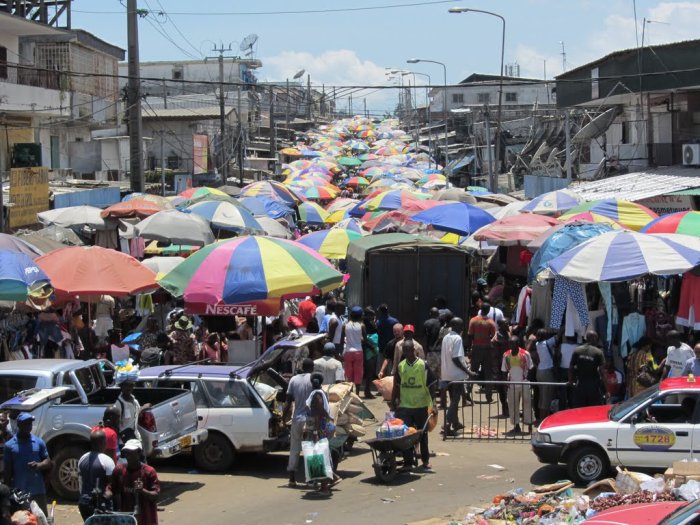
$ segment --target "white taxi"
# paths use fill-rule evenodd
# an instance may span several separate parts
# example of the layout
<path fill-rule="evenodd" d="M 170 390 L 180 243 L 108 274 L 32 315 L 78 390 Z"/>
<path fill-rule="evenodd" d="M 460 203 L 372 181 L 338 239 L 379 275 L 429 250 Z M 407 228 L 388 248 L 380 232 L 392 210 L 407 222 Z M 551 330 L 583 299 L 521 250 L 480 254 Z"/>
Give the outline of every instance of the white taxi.
<path fill-rule="evenodd" d="M 697 401 L 700 394 L 700 384 L 692 376 L 667 379 L 634 397 L 613 406 L 607 405 L 561 411 L 546 418 L 531 438 L 532 450 L 541 462 L 552 464 L 565 463 L 571 481 L 584 485 L 606 476 L 612 466 L 656 468 L 665 469 L 675 461 L 691 458 L 694 450 L 700 449 L 700 405 Z"/>

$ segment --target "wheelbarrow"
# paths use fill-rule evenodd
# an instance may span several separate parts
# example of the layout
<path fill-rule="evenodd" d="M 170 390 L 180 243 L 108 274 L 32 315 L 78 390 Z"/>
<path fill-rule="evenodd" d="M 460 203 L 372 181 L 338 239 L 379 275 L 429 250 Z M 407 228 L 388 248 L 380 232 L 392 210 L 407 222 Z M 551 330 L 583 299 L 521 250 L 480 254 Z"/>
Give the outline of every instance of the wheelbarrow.
<path fill-rule="evenodd" d="M 397 461 L 396 454 L 401 454 L 415 446 L 420 440 L 423 434 L 424 430 L 419 430 L 414 433 L 394 438 L 372 438 L 364 441 L 370 448 L 373 461 L 373 468 L 376 476 L 381 482 L 386 483 L 390 482 L 398 475 Z"/>

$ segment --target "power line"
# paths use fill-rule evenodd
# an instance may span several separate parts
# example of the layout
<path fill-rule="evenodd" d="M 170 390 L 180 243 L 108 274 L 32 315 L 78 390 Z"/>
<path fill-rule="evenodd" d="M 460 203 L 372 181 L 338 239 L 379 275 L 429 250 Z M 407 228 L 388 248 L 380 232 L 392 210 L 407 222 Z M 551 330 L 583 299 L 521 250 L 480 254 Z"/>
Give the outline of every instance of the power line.
<path fill-rule="evenodd" d="M 195 16 L 254 16 L 287 15 L 319 14 L 383 10 L 401 8 L 426 6 L 453 3 L 453 0 L 434 0 L 431 1 L 384 5 L 376 6 L 354 7 L 326 9 L 304 10 L 261 11 L 257 12 L 250 11 L 246 12 L 172 12 L 169 15 Z M 72 13 L 99 14 L 123 14 L 123 11 L 98 11 L 80 10 L 72 9 Z"/>

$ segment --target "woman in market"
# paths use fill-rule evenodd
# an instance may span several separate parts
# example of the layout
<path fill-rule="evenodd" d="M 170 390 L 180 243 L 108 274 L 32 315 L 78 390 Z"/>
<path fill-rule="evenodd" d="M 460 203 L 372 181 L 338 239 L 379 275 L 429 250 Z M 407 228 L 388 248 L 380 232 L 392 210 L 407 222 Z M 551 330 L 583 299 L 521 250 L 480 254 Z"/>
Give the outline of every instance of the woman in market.
<path fill-rule="evenodd" d="M 656 361 L 652 349 L 652 341 L 649 337 L 643 336 L 634 346 L 632 354 L 628 357 L 627 364 L 627 396 L 631 398 L 658 381 L 662 370 L 661 363 Z"/>
<path fill-rule="evenodd" d="M 202 356 L 204 359 L 208 359 L 210 363 L 221 363 L 221 349 L 219 341 L 219 337 L 217 333 L 213 332 L 208 335 L 205 341 L 202 345 Z"/>
<path fill-rule="evenodd" d="M 334 436 L 336 428 L 333 419 L 330 415 L 330 409 L 328 399 L 325 392 L 321 389 L 323 382 L 323 375 L 319 373 L 313 373 L 310 378 L 313 390 L 306 402 L 309 412 L 309 417 L 307 420 L 306 429 L 311 435 L 313 441 L 316 442 L 324 438 L 329 439 Z M 323 496 L 331 496 L 331 487 L 339 483 L 342 479 L 334 471 L 332 479 L 324 479 L 321 483 L 321 487 L 317 493 Z"/>

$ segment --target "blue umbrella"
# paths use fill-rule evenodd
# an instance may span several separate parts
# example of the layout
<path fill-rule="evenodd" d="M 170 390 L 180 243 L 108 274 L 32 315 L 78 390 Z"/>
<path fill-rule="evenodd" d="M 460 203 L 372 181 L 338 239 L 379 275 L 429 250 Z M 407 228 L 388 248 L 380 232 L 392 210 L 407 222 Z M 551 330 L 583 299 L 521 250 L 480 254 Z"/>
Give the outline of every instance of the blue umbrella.
<path fill-rule="evenodd" d="M 0 250 L 0 300 L 9 301 L 22 301 L 26 300 L 31 290 L 49 284 L 50 281 L 48 277 L 35 263 L 30 257 L 22 253 Z"/>
<path fill-rule="evenodd" d="M 274 219 L 282 218 L 294 214 L 293 210 L 284 203 L 265 197 L 255 196 L 257 197 L 245 197 L 240 199 L 240 203 L 246 208 L 255 216 L 268 216 Z"/>
<path fill-rule="evenodd" d="M 578 206 L 584 199 L 579 195 L 568 189 L 562 189 L 543 194 L 533 199 L 520 210 L 522 212 L 529 212 L 550 215 L 560 214 Z"/>
<path fill-rule="evenodd" d="M 528 282 L 532 282 L 536 278 L 537 274 L 546 269 L 549 262 L 570 249 L 594 237 L 613 230 L 612 226 L 601 223 L 594 223 L 579 222 L 575 223 L 554 226 L 558 229 L 551 233 L 535 253 L 530 263 L 528 275 Z M 528 245 L 532 251 L 532 246 L 537 240 Z"/>
<path fill-rule="evenodd" d="M 238 202 L 233 203 L 225 201 L 202 201 L 187 208 L 187 211 L 199 215 L 209 221 L 214 228 L 241 233 L 264 233 L 263 229 L 248 209 Z"/>
<path fill-rule="evenodd" d="M 301 149 L 300 152 L 301 156 L 308 157 L 319 157 L 322 155 L 319 152 L 307 149 Z"/>
<path fill-rule="evenodd" d="M 448 202 L 450 203 L 440 204 L 418 213 L 411 217 L 412 221 L 418 222 L 431 225 L 434 229 L 442 231 L 456 233 L 462 235 L 470 235 L 480 228 L 495 221 L 494 217 L 483 209 L 477 207 L 466 203 L 458 202 Z"/>

